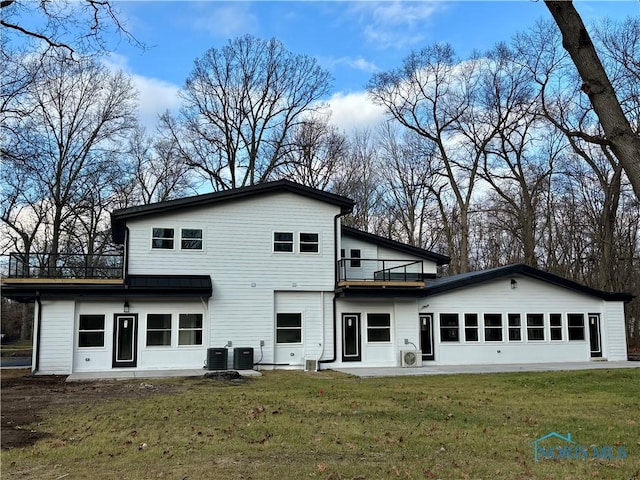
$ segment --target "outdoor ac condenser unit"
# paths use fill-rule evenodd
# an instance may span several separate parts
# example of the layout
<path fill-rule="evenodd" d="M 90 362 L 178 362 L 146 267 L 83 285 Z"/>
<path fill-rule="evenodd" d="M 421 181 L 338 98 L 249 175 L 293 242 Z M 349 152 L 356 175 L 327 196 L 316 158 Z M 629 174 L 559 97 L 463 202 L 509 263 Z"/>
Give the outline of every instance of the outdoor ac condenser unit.
<path fill-rule="evenodd" d="M 304 370 L 306 371 L 317 372 L 318 370 L 318 361 L 317 359 L 305 358 Z"/>
<path fill-rule="evenodd" d="M 401 350 L 401 363 L 402 367 L 418 367 L 422 366 L 422 362 L 421 353 L 415 350 Z"/>

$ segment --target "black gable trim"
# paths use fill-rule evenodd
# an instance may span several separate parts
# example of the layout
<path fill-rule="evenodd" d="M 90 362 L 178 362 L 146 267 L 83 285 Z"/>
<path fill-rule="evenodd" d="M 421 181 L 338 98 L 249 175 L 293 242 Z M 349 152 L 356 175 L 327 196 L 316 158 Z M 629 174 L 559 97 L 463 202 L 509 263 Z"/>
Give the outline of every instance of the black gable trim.
<path fill-rule="evenodd" d="M 461 274 L 449 277 L 443 277 L 433 281 L 426 280 L 425 294 L 432 295 L 454 290 L 513 275 L 521 275 L 540 280 L 544 282 L 610 301 L 620 301 L 629 302 L 634 298 L 634 294 L 623 292 L 606 292 L 589 287 L 551 273 L 522 264 L 515 264 L 511 265 L 485 270 Z"/>
<path fill-rule="evenodd" d="M 425 259 L 433 261 L 439 266 L 447 264 L 450 262 L 450 257 L 443 255 L 424 249 L 412 246 L 386 238 L 350 227 L 342 226 L 342 235 L 350 237 L 367 242 L 382 246 Z"/>
<path fill-rule="evenodd" d="M 263 195 L 280 192 L 290 192 L 338 206 L 343 215 L 351 212 L 354 206 L 353 200 L 334 194 L 306 186 L 287 180 L 276 181 L 228 190 L 189 197 L 151 204 L 132 207 L 116 210 L 111 213 L 112 231 L 113 242 L 120 244 L 124 242 L 124 233 L 127 219 L 197 207 L 250 197 L 257 195 Z"/>

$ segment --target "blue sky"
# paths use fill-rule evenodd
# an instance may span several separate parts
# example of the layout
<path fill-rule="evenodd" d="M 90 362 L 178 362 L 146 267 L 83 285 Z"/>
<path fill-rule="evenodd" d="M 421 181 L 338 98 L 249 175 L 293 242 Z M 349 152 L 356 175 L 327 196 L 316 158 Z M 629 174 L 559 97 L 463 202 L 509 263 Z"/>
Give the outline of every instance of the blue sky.
<path fill-rule="evenodd" d="M 141 107 L 144 123 L 150 125 L 157 112 L 177 107 L 178 101 L 176 94 L 190 72 L 195 59 L 211 47 L 220 48 L 230 39 L 248 33 L 261 38 L 278 38 L 290 50 L 316 58 L 333 75 L 333 89 L 329 98 L 337 125 L 345 129 L 348 125 L 372 123 L 381 113 L 366 102 L 364 88 L 374 72 L 392 69 L 412 50 L 437 42 L 450 42 L 460 57 L 466 57 L 474 50 L 485 51 L 499 41 L 508 40 L 512 35 L 533 25 L 536 20 L 552 18 L 542 1 L 399 1 L 388 0 L 380 2 L 304 1 L 198 1 L 121 1 L 116 3 L 128 30 L 149 48 L 143 51 L 123 42 L 119 43 L 110 61 L 133 75 L 141 97 Z M 604 17 L 619 18 L 640 14 L 640 2 L 636 0 L 612 1 L 578 1 L 574 3 L 587 24 Z"/>

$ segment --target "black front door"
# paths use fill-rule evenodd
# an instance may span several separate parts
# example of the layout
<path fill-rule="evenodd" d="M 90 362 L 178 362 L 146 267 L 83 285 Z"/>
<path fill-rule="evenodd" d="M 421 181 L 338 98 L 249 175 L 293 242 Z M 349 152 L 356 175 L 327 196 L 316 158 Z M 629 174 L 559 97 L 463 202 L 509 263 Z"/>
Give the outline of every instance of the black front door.
<path fill-rule="evenodd" d="M 602 357 L 601 339 L 600 324 L 600 320 L 599 315 L 592 314 L 588 316 L 589 322 L 589 326 L 590 348 L 591 357 Z"/>
<path fill-rule="evenodd" d="M 342 357 L 342 361 L 361 361 L 361 348 L 360 325 L 360 314 L 342 314 L 342 338 L 343 342 Z"/>
<path fill-rule="evenodd" d="M 420 346 L 422 353 L 422 360 L 434 360 L 435 358 L 434 352 L 433 331 L 433 314 L 424 314 L 420 316 Z"/>
<path fill-rule="evenodd" d="M 136 367 L 137 363 L 137 314 L 115 314 L 114 319 L 113 352 L 113 360 L 112 365 L 114 368 L 121 367 Z"/>

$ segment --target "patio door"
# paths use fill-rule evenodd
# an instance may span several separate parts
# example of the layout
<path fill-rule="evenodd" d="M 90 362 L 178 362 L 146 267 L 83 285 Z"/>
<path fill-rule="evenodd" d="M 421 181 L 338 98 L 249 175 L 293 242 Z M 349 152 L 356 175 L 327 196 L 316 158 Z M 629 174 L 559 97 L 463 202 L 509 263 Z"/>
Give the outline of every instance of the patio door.
<path fill-rule="evenodd" d="M 595 314 L 588 315 L 589 323 L 590 351 L 591 357 L 602 357 L 601 337 L 600 324 L 600 319 L 599 315 Z"/>
<path fill-rule="evenodd" d="M 342 361 L 361 361 L 361 343 L 360 320 L 360 314 L 342 314 Z"/>
<path fill-rule="evenodd" d="M 420 348 L 422 352 L 422 360 L 434 360 L 435 358 L 434 352 L 433 331 L 433 314 L 424 314 L 420 316 Z"/>
<path fill-rule="evenodd" d="M 125 367 L 137 367 L 137 314 L 115 314 L 114 319 L 113 352 L 112 368 Z"/>

